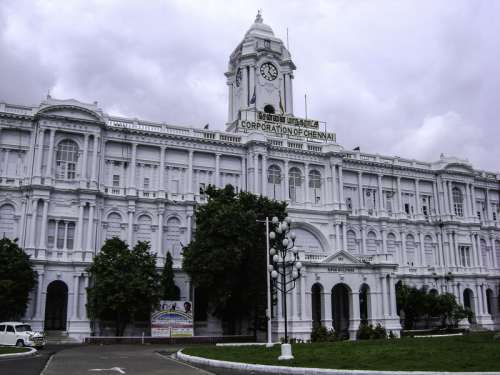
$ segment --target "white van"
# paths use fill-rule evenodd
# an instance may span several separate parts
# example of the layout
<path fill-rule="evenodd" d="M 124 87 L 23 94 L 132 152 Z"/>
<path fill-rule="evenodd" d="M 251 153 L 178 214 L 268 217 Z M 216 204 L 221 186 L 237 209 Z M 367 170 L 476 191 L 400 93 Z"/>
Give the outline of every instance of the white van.
<path fill-rule="evenodd" d="M 31 326 L 27 324 L 20 322 L 0 322 L 0 345 L 30 346 L 37 348 L 42 348 L 46 342 L 43 333 L 37 332 L 32 331 Z"/>

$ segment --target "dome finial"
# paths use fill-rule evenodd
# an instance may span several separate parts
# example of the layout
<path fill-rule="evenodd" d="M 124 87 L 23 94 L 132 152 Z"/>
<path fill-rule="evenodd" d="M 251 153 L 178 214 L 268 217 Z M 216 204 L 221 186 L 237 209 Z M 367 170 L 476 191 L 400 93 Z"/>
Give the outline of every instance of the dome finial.
<path fill-rule="evenodd" d="M 263 23 L 263 20 L 261 12 L 263 12 L 261 11 L 263 10 L 259 9 L 254 22 L 257 23 Z"/>

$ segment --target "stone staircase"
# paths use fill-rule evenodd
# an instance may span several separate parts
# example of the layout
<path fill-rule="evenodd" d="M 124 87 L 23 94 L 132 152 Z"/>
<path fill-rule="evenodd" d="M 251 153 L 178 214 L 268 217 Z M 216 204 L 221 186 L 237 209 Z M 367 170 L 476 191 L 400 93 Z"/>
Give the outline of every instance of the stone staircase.
<path fill-rule="evenodd" d="M 45 336 L 47 344 L 48 345 L 52 345 L 73 344 L 77 344 L 80 342 L 79 341 L 73 338 L 69 337 L 68 332 L 66 331 L 45 331 Z"/>

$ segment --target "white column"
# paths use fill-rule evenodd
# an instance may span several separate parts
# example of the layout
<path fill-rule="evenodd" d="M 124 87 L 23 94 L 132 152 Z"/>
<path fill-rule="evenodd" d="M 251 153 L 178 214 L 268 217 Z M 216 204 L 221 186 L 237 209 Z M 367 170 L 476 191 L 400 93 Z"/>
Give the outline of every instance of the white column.
<path fill-rule="evenodd" d="M 326 289 L 328 290 L 324 290 L 323 295 L 324 306 L 323 306 L 325 314 L 324 315 L 324 321 L 325 325 L 329 330 L 332 326 L 332 294 L 331 289 Z"/>
<path fill-rule="evenodd" d="M 311 202 L 310 198 L 309 177 L 309 164 L 307 163 L 306 162 L 304 166 L 305 170 L 305 177 L 304 196 L 304 202 L 309 203 Z"/>
<path fill-rule="evenodd" d="M 359 295 L 359 293 L 356 289 L 356 291 L 351 292 L 352 308 L 352 319 L 350 322 L 349 328 L 350 334 L 350 339 L 353 340 L 355 339 L 356 333 L 359 327 L 360 317 Z"/>
<path fill-rule="evenodd" d="M 306 277 L 304 273 L 302 273 L 302 275 L 300 279 L 300 302 L 301 306 L 300 313 L 300 317 L 302 320 L 306 320 L 307 314 L 308 309 L 307 311 L 306 291 L 305 287 L 306 283 Z"/>
<path fill-rule="evenodd" d="M 464 201 L 465 201 L 466 212 L 464 216 L 469 218 L 473 217 L 473 213 L 472 208 L 470 196 L 470 188 L 469 183 L 466 183 L 465 185 L 466 189 L 466 193 Z"/>
<path fill-rule="evenodd" d="M 485 188 L 485 192 L 486 210 L 487 220 L 488 222 L 492 220 L 491 209 L 490 202 L 489 189 L 487 188 Z"/>
<path fill-rule="evenodd" d="M 341 165 L 339 165 L 339 175 L 338 173 L 339 179 L 339 198 L 340 208 L 341 210 L 344 206 L 345 208 L 344 195 L 344 191 L 343 193 L 344 188 L 343 181 L 343 169 Z"/>
<path fill-rule="evenodd" d="M 364 214 L 364 207 L 363 196 L 362 177 L 362 173 L 360 170 L 358 173 L 358 196 L 359 204 L 358 209 L 359 207 L 359 213 L 357 214 Z"/>
<path fill-rule="evenodd" d="M 340 251 L 340 225 L 339 223 L 335 223 L 335 237 L 336 235 L 335 244 L 335 251 Z"/>
<path fill-rule="evenodd" d="M 475 290 L 474 297 L 476 309 L 476 316 L 480 316 L 484 315 L 484 313 L 482 307 L 482 294 L 479 286 L 477 285 L 475 285 Z"/>
<path fill-rule="evenodd" d="M 193 179 L 193 158 L 194 152 L 193 150 L 189 150 L 188 157 L 188 193 L 194 194 Z"/>
<path fill-rule="evenodd" d="M 88 150 L 88 146 L 89 134 L 85 132 L 84 137 L 83 158 L 81 167 L 80 176 L 80 180 L 85 183 L 86 183 L 87 179 L 87 168 Z"/>
<path fill-rule="evenodd" d="M 6 149 L 5 152 L 5 156 L 3 170 L 3 176 L 8 177 L 8 173 L 9 159 L 10 150 L 8 149 Z"/>
<path fill-rule="evenodd" d="M 42 297 L 44 285 L 44 272 L 39 270 L 37 273 L 38 278 L 37 287 L 36 307 L 35 318 L 37 320 L 39 320 L 43 319 L 42 302 Z"/>
<path fill-rule="evenodd" d="M 346 232 L 347 234 L 346 222 L 342 222 L 343 241 L 343 250 L 346 251 L 347 251 L 347 239 Z"/>
<path fill-rule="evenodd" d="M 424 244 L 424 240 L 423 233 L 421 232 L 418 233 L 419 238 L 420 248 L 420 257 L 419 255 L 420 260 L 420 264 L 421 266 L 425 266 L 425 257 Z"/>
<path fill-rule="evenodd" d="M 83 220 L 85 203 L 80 203 L 79 208 L 79 212 L 77 228 L 76 239 L 76 244 L 75 249 L 81 251 L 83 248 L 82 244 L 83 234 Z"/>
<path fill-rule="evenodd" d="M 91 252 L 92 248 L 92 239 L 93 235 L 94 219 L 94 210 L 95 204 L 91 203 L 89 209 L 89 215 L 87 233 L 87 241 L 86 250 Z"/>
<path fill-rule="evenodd" d="M 32 199 L 31 202 L 31 224 L 29 240 L 29 247 L 31 248 L 35 248 L 36 244 L 36 224 L 37 226 L 36 219 L 37 213 L 38 199 Z"/>
<path fill-rule="evenodd" d="M 160 149 L 159 172 L 158 191 L 161 192 L 161 196 L 163 199 L 165 191 L 164 183 L 165 177 L 164 179 L 165 167 L 165 159 L 166 147 L 161 145 Z"/>
<path fill-rule="evenodd" d="M 77 320 L 78 318 L 78 307 L 79 287 L 79 275 L 73 275 L 73 304 L 72 309 L 71 320 Z"/>
<path fill-rule="evenodd" d="M 407 266 L 408 264 L 406 256 L 406 235 L 405 231 L 401 231 L 400 233 L 401 245 L 401 262 L 402 266 Z"/>
<path fill-rule="evenodd" d="M 215 156 L 215 183 L 216 187 L 220 188 L 221 187 L 220 168 L 220 155 L 218 152 Z"/>
<path fill-rule="evenodd" d="M 382 174 L 378 174 L 378 180 L 377 178 L 378 186 L 378 215 L 385 215 L 385 211 L 383 199 L 383 193 L 382 178 Z"/>
<path fill-rule="evenodd" d="M 262 195 L 265 196 L 267 195 L 267 156 L 263 154 L 262 157 L 262 172 L 261 176 L 262 180 Z"/>
<path fill-rule="evenodd" d="M 443 194 L 444 212 L 445 215 L 449 215 L 451 211 L 449 206 L 448 193 L 447 185 L 447 181 L 443 180 L 442 179 Z"/>
<path fill-rule="evenodd" d="M 420 218 L 421 210 L 420 194 L 419 183 L 420 182 L 419 179 L 415 179 L 415 185 L 416 209 L 417 218 Z"/>
<path fill-rule="evenodd" d="M 366 232 L 365 227 L 363 224 L 361 227 L 360 225 L 361 239 L 361 246 L 360 253 L 363 254 L 367 254 L 366 243 Z"/>
<path fill-rule="evenodd" d="M 447 188 L 448 196 L 450 211 L 450 215 L 455 215 L 453 207 L 452 194 L 452 183 L 453 182 L 449 181 L 447 183 Z"/>
<path fill-rule="evenodd" d="M 471 194 L 472 206 L 471 204 L 473 211 L 473 216 L 476 217 L 477 213 L 476 205 L 475 188 L 473 184 L 471 184 Z"/>
<path fill-rule="evenodd" d="M 395 318 L 397 315 L 397 305 L 396 296 L 395 279 L 392 275 L 389 278 L 389 297 L 390 301 L 389 302 L 389 306 L 390 314 Z"/>
<path fill-rule="evenodd" d="M 397 211 L 398 209 L 397 215 L 401 215 L 402 211 L 403 213 L 402 204 L 402 200 L 401 181 L 401 177 L 398 176 L 397 179 L 397 196 L 398 204 Z"/>
<path fill-rule="evenodd" d="M 496 254 L 496 247 L 495 240 L 494 238 L 490 236 L 490 241 L 493 260 L 493 266 L 495 269 L 498 268 L 498 260 Z"/>
<path fill-rule="evenodd" d="M 441 210 L 439 202 L 439 198 L 437 189 L 437 185 L 435 181 L 432 182 L 433 190 L 433 198 L 435 214 L 437 215 L 440 214 Z"/>
<path fill-rule="evenodd" d="M 482 251 L 479 240 L 479 236 L 477 234 L 475 235 L 474 236 L 474 240 L 476 245 L 478 260 L 478 264 L 481 268 L 485 266 L 483 263 L 482 258 Z"/>
<path fill-rule="evenodd" d="M 247 172 L 245 166 L 245 160 L 246 160 L 245 156 L 242 156 L 241 159 L 241 188 L 240 186 L 241 191 L 246 191 L 247 189 Z"/>
<path fill-rule="evenodd" d="M 190 214 L 189 213 L 186 217 L 187 236 L 187 238 L 186 238 L 188 245 L 191 241 L 192 237 L 192 215 Z"/>
<path fill-rule="evenodd" d="M 478 261 L 476 244 L 475 240 L 475 236 L 473 232 L 472 234 L 471 232 L 470 237 L 472 247 L 471 262 L 473 267 L 477 267 L 479 265 Z"/>
<path fill-rule="evenodd" d="M 289 164 L 288 160 L 285 160 L 284 163 L 284 174 L 283 172 L 284 177 L 285 189 L 284 193 L 284 197 L 283 197 L 286 202 L 288 202 L 290 201 L 289 192 L 289 175 L 288 177 L 289 169 Z"/>
<path fill-rule="evenodd" d="M 258 182 L 259 178 L 259 154 L 257 153 L 256 152 L 253 156 L 254 176 L 254 192 L 255 194 L 259 194 L 259 186 Z"/>
<path fill-rule="evenodd" d="M 129 209 L 128 214 L 128 230 L 127 241 L 129 246 L 132 247 L 133 247 L 133 221 L 134 211 L 131 209 Z"/>
<path fill-rule="evenodd" d="M 48 156 L 47 166 L 46 171 L 46 175 L 49 179 L 54 178 L 53 169 L 53 159 L 55 151 L 54 149 L 55 137 L 55 129 L 50 129 L 49 147 Z"/>
<path fill-rule="evenodd" d="M 388 304 L 389 299 L 387 287 L 387 282 L 386 277 L 382 276 L 380 279 L 381 283 L 381 287 L 382 293 L 383 304 L 384 318 L 388 319 L 389 315 L 389 302 Z"/>
<path fill-rule="evenodd" d="M 98 146 L 99 136 L 98 136 L 94 134 L 93 139 L 94 137 L 93 148 L 92 168 L 91 171 L 91 179 L 92 183 L 97 184 L 97 166 L 98 162 L 97 158 L 98 152 Z M 134 161 L 133 166 L 134 172 L 135 174 L 135 146 L 133 149 L 134 157 Z M 134 178 L 135 180 L 135 175 Z"/>
<path fill-rule="evenodd" d="M 384 254 L 388 253 L 387 246 L 387 233 L 385 229 L 381 229 L 382 245 L 381 253 L 385 253 Z M 396 261 L 396 259 L 392 260 L 395 261 Z"/>
<path fill-rule="evenodd" d="M 228 96 L 229 100 L 228 111 L 228 122 L 233 122 L 234 118 L 233 117 L 233 87 L 232 83 L 227 82 L 228 88 Z"/>
<path fill-rule="evenodd" d="M 442 243 L 442 238 L 441 233 L 438 232 L 436 235 L 437 239 L 438 249 L 439 254 L 438 255 L 440 266 L 446 266 L 445 259 Z"/>
<path fill-rule="evenodd" d="M 42 176 L 41 170 L 42 168 L 43 155 L 44 143 L 44 138 L 45 130 L 40 128 L 39 133 L 39 138 L 38 142 L 37 153 L 35 154 L 36 158 L 36 165 L 35 176 L 40 177 Z"/>
<path fill-rule="evenodd" d="M 338 195 L 337 190 L 338 192 L 337 185 L 336 166 L 335 164 L 331 164 L 332 184 L 332 188 L 331 193 L 333 197 L 332 202 L 334 204 L 334 208 L 337 208 L 338 200 Z"/>
<path fill-rule="evenodd" d="M 47 245 L 47 232 L 48 212 L 48 200 L 44 199 L 43 202 L 43 214 L 42 218 L 41 235 L 39 244 L 39 248 L 41 249 L 45 249 L 47 248 L 46 243 Z"/>
<path fill-rule="evenodd" d="M 136 188 L 136 163 L 137 147 L 137 143 L 132 143 L 132 151 L 130 165 L 129 186 L 129 188 L 134 189 Z M 132 192 L 135 193 L 135 192 L 136 191 Z M 131 194 L 134 195 L 136 194 Z"/>
<path fill-rule="evenodd" d="M 164 257 L 163 250 L 163 211 L 160 207 L 160 209 L 158 212 L 158 223 L 157 244 L 157 252 L 159 257 Z"/>
<path fill-rule="evenodd" d="M 64 230 L 63 245 L 63 249 L 66 250 L 67 250 L 67 242 L 68 226 L 69 222 L 68 221 L 64 221 Z"/>

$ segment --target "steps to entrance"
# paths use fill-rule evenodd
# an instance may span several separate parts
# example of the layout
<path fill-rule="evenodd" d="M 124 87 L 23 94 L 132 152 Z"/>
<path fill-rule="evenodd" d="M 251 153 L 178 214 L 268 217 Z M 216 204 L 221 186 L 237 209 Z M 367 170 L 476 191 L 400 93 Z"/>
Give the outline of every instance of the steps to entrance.
<path fill-rule="evenodd" d="M 69 336 L 67 331 L 59 331 L 47 330 L 49 331 L 45 331 L 45 336 L 47 344 L 56 344 L 54 345 L 63 344 L 77 344 L 80 342 L 79 341 Z"/>

